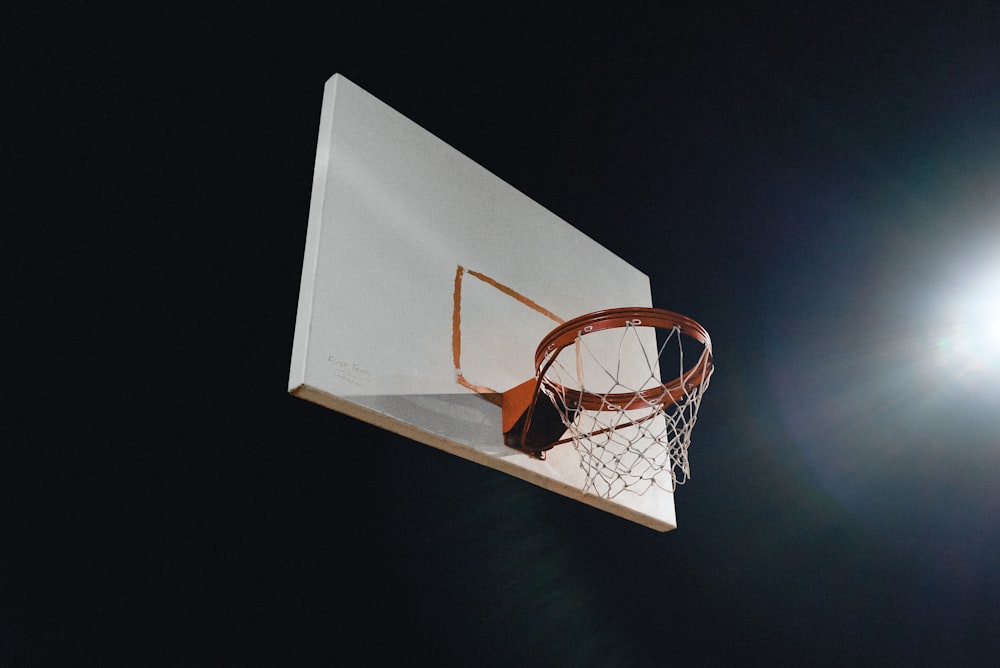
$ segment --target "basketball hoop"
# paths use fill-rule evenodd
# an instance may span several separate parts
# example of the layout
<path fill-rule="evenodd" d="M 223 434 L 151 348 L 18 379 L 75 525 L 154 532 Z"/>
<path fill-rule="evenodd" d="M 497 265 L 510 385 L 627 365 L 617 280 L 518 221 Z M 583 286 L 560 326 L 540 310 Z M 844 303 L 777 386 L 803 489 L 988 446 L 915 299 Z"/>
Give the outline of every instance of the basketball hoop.
<path fill-rule="evenodd" d="M 572 442 L 580 457 L 580 465 L 586 476 L 583 490 L 609 499 L 626 490 L 641 494 L 654 485 L 671 492 L 691 476 L 687 453 L 701 401 L 713 371 L 711 338 L 702 326 L 686 316 L 660 309 L 633 307 L 599 311 L 570 320 L 551 331 L 541 342 L 535 353 L 536 377 L 503 394 L 503 424 L 506 444 L 541 460 L 556 445 Z M 677 377 L 665 383 L 661 380 L 660 369 L 675 366 Z M 686 367 L 685 344 L 688 360 L 697 355 L 695 363 Z"/>

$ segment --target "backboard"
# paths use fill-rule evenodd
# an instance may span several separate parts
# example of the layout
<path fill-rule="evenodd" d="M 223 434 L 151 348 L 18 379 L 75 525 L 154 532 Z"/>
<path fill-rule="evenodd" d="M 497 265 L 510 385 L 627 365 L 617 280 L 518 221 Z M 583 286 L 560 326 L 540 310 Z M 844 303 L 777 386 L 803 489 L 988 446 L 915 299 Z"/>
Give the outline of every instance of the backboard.
<path fill-rule="evenodd" d="M 661 531 L 676 528 L 673 493 L 659 488 L 609 499 L 582 492 L 584 475 L 573 447 L 556 447 L 541 461 L 504 444 L 499 395 L 535 376 L 534 353 L 543 337 L 560 323 L 583 314 L 625 305 L 649 307 L 651 299 L 648 277 L 511 186 L 340 75 L 328 80 L 324 93 L 288 390 L 294 395 Z"/>

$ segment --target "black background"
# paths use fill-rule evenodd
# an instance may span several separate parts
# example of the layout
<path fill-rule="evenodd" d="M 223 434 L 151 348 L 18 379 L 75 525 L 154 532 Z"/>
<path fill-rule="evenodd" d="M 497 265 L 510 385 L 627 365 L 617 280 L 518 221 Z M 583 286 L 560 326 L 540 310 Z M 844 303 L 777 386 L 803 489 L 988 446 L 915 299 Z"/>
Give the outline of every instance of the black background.
<path fill-rule="evenodd" d="M 8 433 L 0 657 L 5 665 L 670 665 L 995 665 L 1000 647 L 1000 423 L 1000 363 L 987 357 L 940 357 L 952 282 L 972 284 L 1000 258 L 1000 18 L 990 3 L 850 11 L 825 4 L 745 9 L 540 5 L 386 4 L 295 10 L 279 3 L 178 11 L 126 7 L 102 13 L 39 9 L 12 12 L 11 143 L 27 138 L 8 183 L 16 208 L 10 220 L 13 390 Z M 339 71 L 651 276 L 655 305 L 695 316 L 714 336 L 717 370 L 694 437 L 692 481 L 677 494 L 678 530 L 660 534 L 294 398 L 286 388 L 323 83 Z"/>

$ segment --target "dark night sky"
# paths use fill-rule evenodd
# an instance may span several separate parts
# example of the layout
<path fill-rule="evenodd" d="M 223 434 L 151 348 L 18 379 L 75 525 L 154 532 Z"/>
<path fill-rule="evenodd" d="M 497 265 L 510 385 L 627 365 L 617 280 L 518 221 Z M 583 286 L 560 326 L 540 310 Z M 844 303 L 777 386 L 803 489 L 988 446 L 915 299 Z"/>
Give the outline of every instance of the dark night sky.
<path fill-rule="evenodd" d="M 45 141 L 22 162 L 36 186 L 22 215 L 26 252 L 11 266 L 44 296 L 29 300 L 18 336 L 42 344 L 40 386 L 11 428 L 14 484 L 6 486 L 0 661 L 6 665 L 670 665 L 997 665 L 1000 650 L 1000 334 L 986 315 L 1000 300 L 1000 15 L 989 3 L 906 11 L 797 5 L 792 9 L 484 9 L 458 3 L 296 12 L 279 5 L 177 14 L 142 9 L 104 15 L 23 12 L 22 60 L 10 80 Z M 693 479 L 677 494 L 678 531 L 660 534 L 286 395 L 286 387 L 323 83 L 338 71 L 650 275 L 655 305 L 695 316 L 714 336 L 717 369 L 693 439 Z"/>

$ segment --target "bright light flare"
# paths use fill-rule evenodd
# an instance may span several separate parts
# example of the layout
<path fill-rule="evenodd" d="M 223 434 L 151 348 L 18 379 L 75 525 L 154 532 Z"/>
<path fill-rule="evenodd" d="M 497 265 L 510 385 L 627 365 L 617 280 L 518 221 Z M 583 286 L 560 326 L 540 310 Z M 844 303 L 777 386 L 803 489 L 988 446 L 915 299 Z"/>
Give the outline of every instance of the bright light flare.
<path fill-rule="evenodd" d="M 944 321 L 940 323 L 935 347 L 939 364 L 946 366 L 957 376 L 977 375 L 1000 381 L 1000 256 L 984 271 L 967 273 L 965 284 L 957 286 L 946 298 L 942 310 L 945 315 Z"/>

